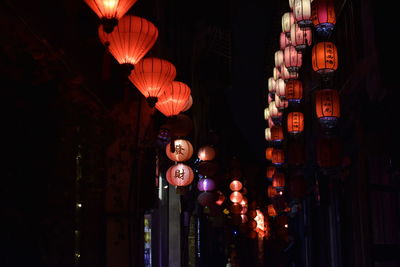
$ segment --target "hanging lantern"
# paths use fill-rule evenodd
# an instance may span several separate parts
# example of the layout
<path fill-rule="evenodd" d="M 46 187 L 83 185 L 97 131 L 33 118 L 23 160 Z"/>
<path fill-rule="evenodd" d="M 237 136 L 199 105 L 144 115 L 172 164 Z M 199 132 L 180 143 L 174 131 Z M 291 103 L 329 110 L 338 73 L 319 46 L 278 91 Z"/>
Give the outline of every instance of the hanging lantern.
<path fill-rule="evenodd" d="M 157 101 L 159 96 L 163 93 L 163 88 L 167 83 L 171 82 L 175 79 L 176 75 L 176 69 L 173 64 L 166 60 L 154 57 L 149 57 L 143 59 L 136 64 L 135 69 L 131 73 L 129 77 L 131 81 L 136 87 L 145 97 L 151 107 L 154 107 Z"/>
<path fill-rule="evenodd" d="M 276 92 L 275 91 L 275 83 L 276 79 L 275 81 L 274 77 L 270 77 L 268 80 L 268 91 L 272 93 Z"/>
<path fill-rule="evenodd" d="M 190 109 L 193 103 L 193 99 L 191 94 L 189 98 L 186 103 L 186 104 L 181 112 L 184 112 Z"/>
<path fill-rule="evenodd" d="M 188 115 L 180 113 L 178 115 L 170 117 L 167 118 L 164 127 L 169 129 L 170 131 L 170 135 L 174 137 L 178 137 L 185 136 L 189 135 L 193 128 L 194 127 L 192 119 Z"/>
<path fill-rule="evenodd" d="M 279 111 L 283 111 L 284 109 L 288 107 L 289 103 L 288 105 L 288 100 L 284 99 L 282 99 L 277 95 L 275 95 L 275 101 L 274 101 L 276 106 Z"/>
<path fill-rule="evenodd" d="M 267 194 L 269 198 L 272 198 L 278 195 L 277 189 L 273 186 L 268 186 Z"/>
<path fill-rule="evenodd" d="M 292 45 L 288 45 L 284 50 L 284 64 L 287 69 L 290 72 L 288 73 L 298 72 L 298 71 L 302 64 L 302 53 L 298 52 L 294 46 Z"/>
<path fill-rule="evenodd" d="M 336 18 L 334 5 L 333 0 L 317 0 L 312 2 L 312 21 L 317 33 L 318 34 L 323 37 L 330 37 L 336 23 Z"/>
<path fill-rule="evenodd" d="M 282 142 L 284 138 L 283 130 L 281 126 L 275 126 L 271 128 L 270 129 L 271 136 L 270 138 L 273 143 L 277 143 L 278 144 Z"/>
<path fill-rule="evenodd" d="M 216 154 L 215 149 L 212 147 L 207 145 L 202 147 L 198 150 L 198 158 L 203 161 L 209 161 L 214 159 Z"/>
<path fill-rule="evenodd" d="M 317 160 L 317 164 L 320 168 L 327 169 L 334 168 L 340 166 L 342 160 L 341 159 L 341 155 L 342 151 L 341 144 L 338 139 L 339 138 L 319 138 L 317 141 L 316 150 L 317 148 L 316 155 Z"/>
<path fill-rule="evenodd" d="M 266 171 L 266 175 L 267 179 L 268 179 L 272 181 L 273 176 L 276 171 L 276 168 L 273 166 L 268 166 Z"/>
<path fill-rule="evenodd" d="M 254 219 L 250 219 L 247 224 L 248 224 L 249 228 L 251 229 L 255 229 L 257 227 L 257 223 Z"/>
<path fill-rule="evenodd" d="M 272 160 L 272 155 L 274 148 L 270 147 L 266 148 L 266 159 L 268 160 Z"/>
<path fill-rule="evenodd" d="M 291 41 L 289 37 L 287 36 L 285 32 L 281 32 L 280 35 L 280 40 L 279 45 L 280 43 L 280 49 L 283 50 L 289 45 L 291 45 Z"/>
<path fill-rule="evenodd" d="M 186 186 L 192 183 L 192 182 L 194 178 L 194 174 L 192 168 L 182 163 L 178 163 L 169 167 L 166 173 L 166 178 L 168 182 L 172 185 L 177 186 Z"/>
<path fill-rule="evenodd" d="M 275 67 L 279 69 L 280 68 L 283 63 L 284 65 L 284 54 L 282 50 L 277 50 L 279 51 L 276 51 L 274 55 Z"/>
<path fill-rule="evenodd" d="M 276 106 L 275 101 L 271 101 L 273 102 L 269 103 L 269 109 L 270 115 L 272 119 L 277 119 L 281 118 L 283 114 L 282 114 L 281 110 L 280 112 Z"/>
<path fill-rule="evenodd" d="M 294 0 L 294 5 L 293 12 L 296 23 L 301 27 L 309 27 L 312 25 L 311 14 L 311 0 Z"/>
<path fill-rule="evenodd" d="M 304 129 L 304 117 L 303 113 L 299 112 L 290 112 L 287 117 L 287 130 L 289 134 L 295 135 L 300 134 Z"/>
<path fill-rule="evenodd" d="M 241 201 L 243 197 L 243 196 L 240 192 L 236 191 L 235 191 L 231 193 L 230 198 L 231 202 L 236 203 L 242 202 Z"/>
<path fill-rule="evenodd" d="M 211 191 L 215 190 L 216 186 L 214 180 L 209 178 L 203 178 L 198 181 L 197 187 L 199 191 Z"/>
<path fill-rule="evenodd" d="M 238 180 L 233 180 L 230 184 L 229 186 L 230 190 L 235 191 L 239 191 L 241 190 L 243 186 L 241 182 Z"/>
<path fill-rule="evenodd" d="M 213 192 L 203 192 L 199 194 L 197 199 L 199 204 L 202 206 L 210 206 L 214 205 L 216 200 L 217 200 L 217 195 Z"/>
<path fill-rule="evenodd" d="M 292 79 L 297 79 L 298 77 L 298 72 L 289 72 L 289 71 L 284 64 L 283 66 L 282 64 L 281 68 L 280 77 L 286 81 L 284 82 L 287 82 Z"/>
<path fill-rule="evenodd" d="M 313 70 L 320 74 L 328 74 L 333 72 L 337 70 L 338 64 L 338 55 L 336 47 L 334 43 L 330 42 L 319 42 L 313 46 L 312 51 L 312 64 Z"/>
<path fill-rule="evenodd" d="M 162 113 L 166 116 L 169 117 L 179 114 L 184 108 L 188 99 L 189 99 L 191 92 L 190 88 L 186 84 L 182 82 L 176 81 L 171 81 L 168 85 L 164 86 L 164 92 L 159 98 L 156 104 L 156 108 Z"/>
<path fill-rule="evenodd" d="M 274 149 L 272 153 L 272 164 L 276 166 L 280 166 L 284 164 L 285 157 L 284 154 L 284 150 L 280 149 Z"/>
<path fill-rule="evenodd" d="M 315 102 L 316 114 L 319 121 L 323 127 L 328 128 L 333 128 L 336 126 L 337 122 L 340 117 L 340 99 L 339 94 L 336 90 L 330 89 L 322 89 L 316 91 Z"/>
<path fill-rule="evenodd" d="M 149 21 L 140 17 L 130 15 L 126 15 L 120 19 L 118 24 L 111 33 L 107 34 L 101 25 L 98 32 L 100 40 L 104 45 L 108 45 L 108 49 L 113 56 L 127 71 L 127 76 L 129 76 L 131 71 L 134 67 L 146 54 L 154 45 L 158 37 L 158 29 Z"/>
<path fill-rule="evenodd" d="M 215 203 L 216 205 L 220 206 L 224 203 L 225 199 L 225 195 L 220 191 L 218 190 L 217 192 L 218 198 Z"/>
<path fill-rule="evenodd" d="M 92 9 L 101 20 L 101 23 L 106 33 L 111 33 L 116 25 L 118 24 L 118 20 L 122 18 L 127 12 L 138 0 L 84 0 L 88 6 Z"/>
<path fill-rule="evenodd" d="M 287 99 L 289 103 L 300 103 L 301 100 L 303 95 L 303 89 L 302 84 L 300 80 L 292 79 L 287 82 L 285 88 L 285 98 Z"/>
<path fill-rule="evenodd" d="M 273 217 L 277 216 L 278 215 L 273 205 L 271 204 L 270 204 L 266 207 L 268 207 L 268 216 Z"/>
<path fill-rule="evenodd" d="M 188 160 L 192 157 L 193 153 L 193 148 L 192 144 L 188 141 L 183 139 L 175 139 L 177 140 L 173 140 L 173 146 L 171 149 L 171 142 L 167 144 L 166 149 L 165 151 L 168 158 L 173 161 L 179 162 L 183 162 Z"/>
<path fill-rule="evenodd" d="M 286 88 L 286 84 L 284 80 L 282 79 L 278 79 L 276 82 L 276 86 L 275 88 L 276 94 L 279 98 L 284 99 L 285 99 L 286 91 L 285 92 Z"/>
<path fill-rule="evenodd" d="M 243 228 L 244 227 L 241 225 L 245 225 L 246 225 L 246 228 L 245 229 L 241 229 L 242 234 L 243 232 L 247 232 L 247 225 L 246 224 L 248 221 L 249 220 L 247 215 L 245 214 L 241 214 L 242 220 L 242 222 L 243 223 L 239 226 Z"/>
<path fill-rule="evenodd" d="M 290 37 L 290 27 L 294 22 L 295 24 L 295 20 L 293 12 L 287 12 L 282 15 L 281 23 L 282 25 L 282 32 L 284 32 L 289 39 Z"/>
<path fill-rule="evenodd" d="M 296 48 L 297 51 L 303 51 L 309 46 L 311 46 L 312 42 L 312 31 L 310 27 L 303 28 L 301 27 L 296 23 L 291 25 L 291 34 L 290 36 L 292 45 Z"/>
<path fill-rule="evenodd" d="M 275 172 L 275 173 L 272 180 L 272 185 L 278 192 L 283 191 L 285 184 L 285 177 L 283 173 L 279 172 Z"/>

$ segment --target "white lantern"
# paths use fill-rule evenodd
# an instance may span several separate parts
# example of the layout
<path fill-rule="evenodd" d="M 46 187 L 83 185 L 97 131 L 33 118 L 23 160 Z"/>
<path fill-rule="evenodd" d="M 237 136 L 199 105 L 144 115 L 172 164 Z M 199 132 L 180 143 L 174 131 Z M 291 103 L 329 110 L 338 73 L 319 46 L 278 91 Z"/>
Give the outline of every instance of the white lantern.
<path fill-rule="evenodd" d="M 300 27 L 308 27 L 312 25 L 311 14 L 311 0 L 296 0 L 294 1 L 294 5 L 293 12 L 295 21 L 299 24 Z"/>
<path fill-rule="evenodd" d="M 272 93 L 275 92 L 275 86 L 276 80 L 272 77 L 271 76 L 268 80 L 268 91 Z"/>

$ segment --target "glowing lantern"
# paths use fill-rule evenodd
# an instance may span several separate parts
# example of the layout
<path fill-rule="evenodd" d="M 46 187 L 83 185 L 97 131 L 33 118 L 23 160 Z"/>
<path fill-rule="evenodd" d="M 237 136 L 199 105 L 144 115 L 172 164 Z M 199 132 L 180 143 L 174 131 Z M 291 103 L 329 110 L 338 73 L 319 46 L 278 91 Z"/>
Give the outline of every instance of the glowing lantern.
<path fill-rule="evenodd" d="M 116 25 L 118 24 L 118 20 L 124 16 L 131 7 L 135 4 L 137 0 L 84 0 L 88 5 L 96 14 L 101 20 L 101 24 L 103 25 L 104 29 L 107 33 L 111 33 Z"/>
<path fill-rule="evenodd" d="M 202 146 L 198 151 L 198 158 L 203 161 L 209 161 L 214 159 L 216 154 L 215 149 L 213 147 L 209 146 Z"/>
<path fill-rule="evenodd" d="M 298 77 L 298 72 L 289 72 L 289 71 L 284 64 L 283 66 L 282 64 L 281 68 L 280 77 L 286 81 L 284 82 L 286 82 L 292 79 L 297 79 Z"/>
<path fill-rule="evenodd" d="M 339 93 L 335 90 L 329 89 L 316 90 L 315 102 L 316 114 L 318 119 L 322 126 L 327 128 L 331 128 L 335 127 L 338 120 L 340 116 L 340 100 Z"/>
<path fill-rule="evenodd" d="M 171 117 L 172 116 L 177 115 L 184 109 L 188 99 L 189 99 L 191 92 L 190 88 L 186 84 L 182 82 L 176 81 L 171 81 L 168 85 L 164 86 L 164 92 L 159 98 L 156 104 L 156 108 L 167 117 Z"/>
<path fill-rule="evenodd" d="M 272 153 L 272 164 L 276 166 L 280 166 L 283 165 L 285 158 L 284 154 L 284 150 L 280 149 L 274 149 Z"/>
<path fill-rule="evenodd" d="M 231 193 L 230 198 L 231 202 L 236 203 L 240 203 L 243 197 L 243 196 L 240 192 L 236 191 L 235 191 Z"/>
<path fill-rule="evenodd" d="M 110 52 L 117 61 L 127 69 L 128 76 L 134 67 L 154 45 L 158 37 L 158 29 L 149 21 L 140 17 L 130 15 L 126 15 L 120 19 L 118 24 L 111 33 L 107 34 L 101 26 L 99 28 L 99 37 L 102 43 L 107 46 Z"/>
<path fill-rule="evenodd" d="M 288 36 L 286 37 L 290 37 L 290 27 L 294 22 L 295 24 L 295 20 L 293 12 L 287 12 L 282 15 L 281 23 L 282 25 L 282 32 L 283 32 Z"/>
<path fill-rule="evenodd" d="M 278 195 L 278 193 L 275 187 L 271 186 L 268 186 L 267 194 L 269 198 L 272 198 Z"/>
<path fill-rule="evenodd" d="M 283 173 L 279 172 L 275 172 L 275 173 L 272 180 L 272 186 L 278 191 L 282 191 L 284 189 L 285 183 L 285 177 Z"/>
<path fill-rule="evenodd" d="M 271 137 L 271 141 L 275 143 L 279 143 L 283 141 L 284 137 L 283 130 L 281 126 L 275 126 L 271 128 L 270 127 Z"/>
<path fill-rule="evenodd" d="M 214 180 L 209 178 L 203 178 L 198 181 L 197 187 L 199 191 L 211 191 L 215 190 L 216 186 Z"/>
<path fill-rule="evenodd" d="M 289 37 L 287 36 L 285 32 L 281 32 L 280 35 L 280 40 L 279 42 L 281 51 L 282 50 L 284 50 L 286 46 L 291 45 L 291 41 Z"/>
<path fill-rule="evenodd" d="M 193 180 L 194 179 L 194 175 L 193 170 L 189 166 L 182 163 L 178 163 L 169 167 L 166 173 L 166 178 L 168 182 L 172 185 L 177 186 L 186 186 L 190 184 Z"/>
<path fill-rule="evenodd" d="M 312 49 L 312 66 L 314 71 L 321 74 L 326 74 L 331 73 L 337 70 L 338 64 L 338 55 L 336 47 L 334 43 L 330 42 L 320 42 L 316 44 L 315 44 Z"/>
<path fill-rule="evenodd" d="M 317 163 L 319 167 L 325 169 L 334 168 L 340 166 L 341 162 L 341 155 L 342 151 L 341 144 L 337 138 L 319 138 L 317 141 L 316 149 L 317 149 L 316 153 Z"/>
<path fill-rule="evenodd" d="M 312 42 L 312 31 L 310 27 L 305 28 L 301 28 L 297 23 L 291 25 L 291 34 L 290 36 L 292 45 L 297 49 L 295 50 L 301 51 L 306 50 L 307 46 L 311 46 Z"/>
<path fill-rule="evenodd" d="M 247 215 L 243 214 L 241 214 L 242 220 L 242 225 L 247 223 L 249 220 Z M 241 231 L 242 233 L 244 229 L 242 229 Z"/>
<path fill-rule="evenodd" d="M 285 97 L 288 101 L 289 102 L 293 102 L 298 103 L 301 101 L 303 94 L 303 89 L 302 84 L 300 80 L 292 79 L 287 82 L 285 88 Z"/>
<path fill-rule="evenodd" d="M 284 99 L 281 99 L 276 93 L 275 97 L 275 101 L 274 101 L 276 106 L 279 111 L 283 111 L 284 109 L 288 107 L 289 103 L 288 105 L 288 100 Z"/>
<path fill-rule="evenodd" d="M 154 107 L 157 101 L 159 96 L 163 93 L 163 86 L 170 82 L 174 80 L 176 76 L 176 69 L 173 64 L 166 60 L 154 57 L 149 57 L 143 59 L 136 64 L 135 69 L 131 73 L 129 77 L 131 81 L 146 98 L 150 106 Z"/>
<path fill-rule="evenodd" d="M 289 133 L 295 135 L 300 133 L 303 132 L 304 128 L 304 117 L 303 113 L 299 112 L 290 112 L 287 117 L 287 129 Z"/>
<path fill-rule="evenodd" d="M 224 203 L 225 199 L 225 195 L 220 191 L 218 190 L 217 192 L 218 198 L 215 203 L 216 204 L 219 206 L 220 206 Z"/>
<path fill-rule="evenodd" d="M 278 215 L 273 205 L 271 204 L 270 203 L 267 207 L 268 211 L 268 215 L 271 217 L 274 217 Z"/>
<path fill-rule="evenodd" d="M 301 27 L 307 27 L 312 25 L 311 14 L 311 0 L 294 0 L 294 5 L 293 12 L 295 20 L 299 25 Z"/>
<path fill-rule="evenodd" d="M 180 162 L 186 161 L 190 159 L 193 154 L 193 148 L 192 144 L 188 141 L 183 139 L 177 139 L 173 141 L 173 148 L 171 148 L 171 143 L 168 143 L 166 147 L 166 154 L 169 159 L 173 161 Z"/>
<path fill-rule="evenodd" d="M 189 98 L 187 101 L 185 106 L 181 112 L 184 112 L 190 109 L 193 103 L 193 99 L 191 94 Z"/>
<path fill-rule="evenodd" d="M 274 148 L 270 147 L 266 148 L 266 159 L 268 160 L 272 160 L 272 155 Z"/>
<path fill-rule="evenodd" d="M 272 77 L 271 76 L 268 80 L 268 88 L 269 92 L 273 93 L 274 91 L 275 93 L 275 82 L 276 80 Z"/>
<path fill-rule="evenodd" d="M 268 107 L 264 109 L 264 119 L 268 121 L 268 120 L 270 117 L 269 111 Z"/>
<path fill-rule="evenodd" d="M 273 166 L 268 166 L 266 172 L 266 177 L 270 180 L 272 181 L 272 178 L 275 172 L 276 172 L 276 168 Z"/>
<path fill-rule="evenodd" d="M 229 186 L 232 191 L 239 191 L 241 190 L 243 186 L 241 182 L 238 180 L 233 180 L 230 184 Z"/>
<path fill-rule="evenodd" d="M 334 5 L 332 0 L 317 0 L 312 3 L 312 21 L 317 33 L 321 36 L 325 37 L 329 37 L 333 30 L 336 23 L 336 18 Z"/>
<path fill-rule="evenodd" d="M 284 62 L 284 54 L 282 50 L 277 50 L 279 51 L 276 51 L 274 55 L 275 67 L 279 69 Z"/>
<path fill-rule="evenodd" d="M 296 72 L 298 71 L 302 64 L 302 53 L 298 52 L 296 49 L 293 45 L 288 45 L 284 50 L 284 64 L 287 69 L 288 69 L 289 73 Z"/>
<path fill-rule="evenodd" d="M 213 192 L 203 192 L 199 194 L 197 199 L 198 203 L 202 206 L 210 206 L 214 205 L 216 200 L 217 200 L 217 195 Z"/>
<path fill-rule="evenodd" d="M 286 84 L 284 80 L 282 79 L 278 79 L 276 82 L 276 88 L 275 86 L 276 95 L 282 99 L 286 98 L 285 97 L 286 91 L 285 93 L 286 88 Z"/>

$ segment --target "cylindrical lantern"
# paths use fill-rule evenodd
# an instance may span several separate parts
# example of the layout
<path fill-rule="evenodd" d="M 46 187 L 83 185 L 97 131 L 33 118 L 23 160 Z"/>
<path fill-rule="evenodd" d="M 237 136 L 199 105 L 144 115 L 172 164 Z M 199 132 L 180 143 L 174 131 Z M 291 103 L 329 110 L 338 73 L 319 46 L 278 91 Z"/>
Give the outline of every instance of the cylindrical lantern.
<path fill-rule="evenodd" d="M 268 166 L 266 172 L 266 177 L 270 180 L 272 181 L 273 176 L 276 171 L 276 168 L 273 166 Z"/>
<path fill-rule="evenodd" d="M 216 154 L 215 149 L 211 146 L 207 146 L 209 145 L 201 147 L 198 151 L 198 158 L 203 161 L 209 161 L 214 159 Z"/>
<path fill-rule="evenodd" d="M 277 95 L 275 95 L 275 104 L 276 106 L 279 111 L 283 111 L 284 109 L 288 107 L 289 103 L 288 105 L 288 100 L 284 99 L 282 99 Z"/>
<path fill-rule="evenodd" d="M 236 203 L 242 202 L 241 201 L 243 197 L 243 196 L 240 192 L 236 191 L 235 191 L 230 194 L 230 198 L 231 202 Z"/>
<path fill-rule="evenodd" d="M 276 82 L 275 89 L 276 95 L 280 97 L 281 99 L 285 99 L 286 91 L 285 93 L 286 88 L 286 84 L 284 80 L 282 79 L 278 79 Z"/>
<path fill-rule="evenodd" d="M 302 53 L 298 52 L 294 46 L 292 45 L 288 45 L 284 50 L 284 64 L 287 69 L 288 69 L 289 73 L 295 72 L 299 72 L 298 71 L 302 64 Z"/>
<path fill-rule="evenodd" d="M 274 148 L 270 147 L 266 148 L 266 159 L 268 160 L 272 160 L 272 155 Z"/>
<path fill-rule="evenodd" d="M 303 132 L 304 128 L 304 117 L 303 113 L 299 112 L 290 112 L 287 117 L 287 129 L 288 133 L 295 135 L 300 133 Z"/>
<path fill-rule="evenodd" d="M 282 50 L 279 50 L 275 52 L 274 56 L 275 66 L 276 68 L 280 68 L 281 66 L 284 62 L 284 54 Z"/>
<path fill-rule="evenodd" d="M 276 166 L 280 166 L 284 164 L 285 159 L 284 150 L 280 149 L 274 149 L 272 153 L 272 164 Z"/>
<path fill-rule="evenodd" d="M 168 182 L 172 185 L 177 186 L 186 186 L 190 184 L 193 180 L 194 178 L 194 174 L 192 168 L 182 163 L 178 163 L 169 167 L 166 173 L 166 178 Z"/>
<path fill-rule="evenodd" d="M 286 34 L 285 32 L 281 32 L 280 35 L 280 49 L 283 50 L 285 49 L 285 47 L 291 44 L 291 40 L 290 39 Z"/>
<path fill-rule="evenodd" d="M 272 186 L 278 191 L 282 191 L 284 189 L 285 183 L 285 175 L 283 173 L 279 172 L 275 172 L 275 173 L 272 180 Z"/>
<path fill-rule="evenodd" d="M 311 14 L 311 0 L 294 0 L 294 5 L 293 12 L 296 23 L 298 23 L 300 27 L 307 27 L 312 25 Z"/>
<path fill-rule="evenodd" d="M 312 31 L 310 27 L 303 28 L 301 27 L 296 23 L 291 25 L 291 34 L 290 36 L 292 45 L 296 48 L 297 51 L 303 51 L 309 46 L 311 46 L 312 42 Z"/>
<path fill-rule="evenodd" d="M 281 68 L 280 77 L 286 81 L 284 82 L 286 82 L 292 79 L 297 79 L 299 75 L 298 72 L 289 72 L 289 71 L 284 64 L 282 67 L 281 65 Z"/>
<path fill-rule="evenodd" d="M 269 204 L 268 207 L 268 214 L 270 217 L 274 217 L 278 215 L 273 205 L 271 204 Z"/>
<path fill-rule="evenodd" d="M 216 186 L 214 180 L 209 178 L 204 178 L 199 180 L 197 186 L 199 191 L 211 191 L 215 190 Z"/>
<path fill-rule="evenodd" d="M 285 98 L 290 102 L 298 103 L 301 101 L 303 94 L 303 89 L 301 81 L 296 79 L 292 79 L 287 82 L 285 88 Z"/>
<path fill-rule="evenodd" d="M 178 81 L 173 81 L 164 86 L 164 92 L 159 98 L 156 104 L 156 108 L 167 117 L 171 117 L 172 116 L 177 115 L 184 109 L 187 102 L 191 94 L 191 89 L 185 83 Z"/>
<path fill-rule="evenodd" d="M 317 33 L 321 36 L 325 37 L 329 37 L 333 30 L 336 23 L 336 18 L 334 5 L 333 0 L 315 0 L 312 4 L 312 21 Z"/>
<path fill-rule="evenodd" d="M 321 74 L 326 74 L 334 72 L 338 67 L 338 55 L 336 47 L 334 43 L 330 42 L 319 42 L 313 46 L 312 51 L 312 66 L 314 71 Z"/>
<path fill-rule="evenodd" d="M 322 126 L 326 128 L 331 128 L 335 127 L 340 116 L 340 97 L 338 91 L 331 89 L 322 89 L 316 91 L 315 99 L 315 103 L 316 113 L 318 119 Z"/>
<path fill-rule="evenodd" d="M 269 77 L 268 82 L 268 88 L 269 92 L 274 93 L 275 91 L 275 83 L 276 79 L 275 81 L 274 77 Z"/>
<path fill-rule="evenodd" d="M 192 144 L 188 141 L 183 139 L 175 139 L 177 140 L 173 140 L 173 148 L 171 148 L 171 142 L 167 144 L 166 149 L 166 154 L 169 159 L 173 161 L 179 162 L 183 162 L 188 160 L 192 157 L 193 153 L 193 148 Z"/>
<path fill-rule="evenodd" d="M 232 191 L 239 191 L 241 190 L 243 186 L 241 182 L 238 180 L 233 180 L 230 184 L 229 186 Z"/>
<path fill-rule="evenodd" d="M 281 23 L 282 25 L 282 32 L 284 32 L 287 36 L 288 38 L 290 35 L 290 27 L 294 22 L 295 24 L 295 20 L 293 12 L 287 12 L 282 15 Z"/>
<path fill-rule="evenodd" d="M 279 143 L 283 141 L 284 138 L 283 129 L 281 126 L 275 126 L 270 129 L 271 133 L 271 141 L 275 143 Z"/>

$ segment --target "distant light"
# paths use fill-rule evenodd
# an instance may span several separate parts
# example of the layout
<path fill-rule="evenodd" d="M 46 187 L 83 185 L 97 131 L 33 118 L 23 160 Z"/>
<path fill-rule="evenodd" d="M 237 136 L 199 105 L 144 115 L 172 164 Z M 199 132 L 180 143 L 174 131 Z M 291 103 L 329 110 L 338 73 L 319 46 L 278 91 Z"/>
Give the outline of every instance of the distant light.
<path fill-rule="evenodd" d="M 81 209 L 82 205 L 81 203 L 77 203 L 76 205 L 79 209 L 80 207 Z"/>
<path fill-rule="evenodd" d="M 167 189 L 168 187 L 168 185 L 166 185 L 165 184 L 164 189 Z"/>
<path fill-rule="evenodd" d="M 287 228 L 288 228 L 288 224 L 285 224 L 284 227 Z"/>

